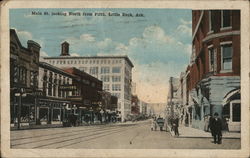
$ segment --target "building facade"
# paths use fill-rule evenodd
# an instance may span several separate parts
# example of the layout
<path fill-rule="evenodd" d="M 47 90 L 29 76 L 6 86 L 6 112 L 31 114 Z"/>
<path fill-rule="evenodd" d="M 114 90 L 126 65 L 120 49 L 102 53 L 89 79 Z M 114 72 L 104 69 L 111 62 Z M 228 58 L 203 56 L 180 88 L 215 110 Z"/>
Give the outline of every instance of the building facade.
<path fill-rule="evenodd" d="M 37 92 L 38 88 L 38 77 L 39 65 L 40 45 L 30 39 L 27 43 L 27 48 L 23 47 L 19 40 L 15 30 L 10 28 L 10 109 L 11 125 L 20 127 L 22 123 L 23 124 L 35 124 L 35 96 Z"/>
<path fill-rule="evenodd" d="M 69 98 L 79 90 L 73 88 L 68 90 L 62 88 L 73 84 L 72 83 L 74 76 L 70 74 L 63 71 L 63 70 L 53 66 L 44 62 L 40 62 L 39 65 L 39 69 L 38 88 L 42 91 L 41 95 L 37 96 L 37 104 L 36 106 L 37 110 L 36 121 L 37 119 L 37 124 L 61 124 L 67 120 L 67 119 L 68 110 L 72 110 L 69 108 L 74 106 L 73 105 Z"/>
<path fill-rule="evenodd" d="M 55 57 L 44 57 L 44 61 L 50 64 L 60 68 L 75 67 L 103 81 L 103 90 L 110 92 L 113 95 L 118 97 L 118 110 L 121 113 L 122 121 L 131 113 L 131 97 L 132 89 L 131 91 L 132 85 L 132 72 L 133 64 L 127 56 L 103 56 L 81 57 L 69 56 L 68 49 L 68 42 L 64 42 L 62 45 L 62 51 L 61 56 Z"/>
<path fill-rule="evenodd" d="M 190 97 L 189 103 L 193 108 L 192 126 L 200 129 L 204 129 L 204 116 L 208 115 L 212 115 L 216 112 L 223 118 L 225 125 L 228 119 L 229 130 L 234 131 L 239 131 L 240 129 L 240 74 L 240 10 L 192 10 L 192 28 L 193 32 L 192 37 L 192 54 L 190 64 L 187 69 L 189 75 L 187 79 L 188 89 Z"/>

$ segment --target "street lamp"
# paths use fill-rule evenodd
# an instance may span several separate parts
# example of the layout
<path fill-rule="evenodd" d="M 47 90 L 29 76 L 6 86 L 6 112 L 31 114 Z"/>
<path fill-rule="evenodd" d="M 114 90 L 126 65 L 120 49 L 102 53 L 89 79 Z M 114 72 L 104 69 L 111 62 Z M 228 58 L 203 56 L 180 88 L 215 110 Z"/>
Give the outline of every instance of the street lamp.
<path fill-rule="evenodd" d="M 18 97 L 19 95 L 18 108 L 18 129 L 20 129 L 21 115 L 22 100 L 22 97 L 25 97 L 26 95 L 25 91 L 24 93 L 24 88 L 20 88 L 19 93 L 15 93 L 15 97 L 16 95 Z"/>

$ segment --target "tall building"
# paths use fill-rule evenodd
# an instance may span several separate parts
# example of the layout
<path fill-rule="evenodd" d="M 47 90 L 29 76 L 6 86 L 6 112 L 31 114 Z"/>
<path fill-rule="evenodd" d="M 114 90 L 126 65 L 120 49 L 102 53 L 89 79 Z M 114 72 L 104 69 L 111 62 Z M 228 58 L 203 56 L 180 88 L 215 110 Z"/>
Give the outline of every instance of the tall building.
<path fill-rule="evenodd" d="M 127 56 L 85 56 L 87 57 L 81 56 L 70 56 L 68 50 L 69 46 L 67 42 L 63 42 L 62 45 L 62 51 L 60 56 L 52 57 L 44 57 L 44 61 L 50 64 L 60 68 L 74 67 L 79 69 L 103 81 L 103 90 L 110 92 L 113 95 L 118 97 L 118 109 L 121 113 L 122 121 L 131 113 L 131 97 L 132 89 L 131 91 L 132 85 L 132 72 L 133 64 Z"/>
<path fill-rule="evenodd" d="M 192 10 L 192 54 L 190 64 L 187 71 L 189 71 L 189 79 L 187 80 L 188 88 L 191 98 L 188 103 L 193 106 L 193 115 L 192 126 L 200 129 L 204 129 L 204 116 L 210 114 L 212 115 L 216 112 L 222 117 L 225 123 L 225 119 L 228 119 L 229 131 L 239 131 L 240 129 L 241 114 L 240 91 L 240 10 Z"/>

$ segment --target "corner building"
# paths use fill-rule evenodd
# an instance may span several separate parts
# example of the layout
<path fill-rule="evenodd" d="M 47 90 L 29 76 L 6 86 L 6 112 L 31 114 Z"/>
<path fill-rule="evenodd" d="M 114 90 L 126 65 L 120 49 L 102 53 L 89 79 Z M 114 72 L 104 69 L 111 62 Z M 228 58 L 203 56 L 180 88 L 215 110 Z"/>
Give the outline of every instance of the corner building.
<path fill-rule="evenodd" d="M 60 56 L 54 57 L 44 57 L 44 61 L 52 65 L 57 67 L 62 68 L 74 67 L 83 71 L 99 79 L 103 82 L 103 90 L 110 92 L 114 96 L 118 97 L 118 107 L 117 111 L 121 114 L 120 117 L 121 121 L 126 120 L 128 115 L 131 113 L 131 99 L 132 77 L 132 72 L 133 64 L 127 56 L 85 56 L 87 57 L 81 56 L 70 56 L 68 49 L 69 45 L 66 41 L 61 44 L 62 50 Z"/>
<path fill-rule="evenodd" d="M 190 92 L 190 98 L 189 103 L 192 107 L 192 126 L 200 129 L 204 129 L 204 116 L 211 114 L 212 116 L 216 111 L 224 121 L 224 125 L 228 122 L 229 131 L 240 131 L 241 112 L 240 93 L 240 18 L 240 10 L 192 10 L 192 51 L 191 62 L 187 69 L 188 74 L 187 87 Z"/>

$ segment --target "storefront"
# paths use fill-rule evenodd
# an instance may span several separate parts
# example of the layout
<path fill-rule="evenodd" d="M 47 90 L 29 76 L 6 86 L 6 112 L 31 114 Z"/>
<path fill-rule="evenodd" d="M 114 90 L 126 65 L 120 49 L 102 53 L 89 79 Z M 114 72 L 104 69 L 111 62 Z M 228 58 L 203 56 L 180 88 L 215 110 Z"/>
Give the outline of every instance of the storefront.
<path fill-rule="evenodd" d="M 39 99 L 39 101 L 37 107 L 37 120 L 38 124 L 62 124 L 63 120 L 65 120 L 66 116 L 66 114 L 65 116 L 67 106 L 71 105 L 70 104 L 70 102 L 65 100 L 66 101 L 61 100 L 51 99 Z"/>
<path fill-rule="evenodd" d="M 240 89 L 234 89 L 226 94 L 223 100 L 222 106 L 223 104 L 223 109 L 222 113 L 223 117 L 227 123 L 229 132 L 230 131 L 234 131 L 238 132 L 241 131 L 241 106 L 240 93 Z"/>

